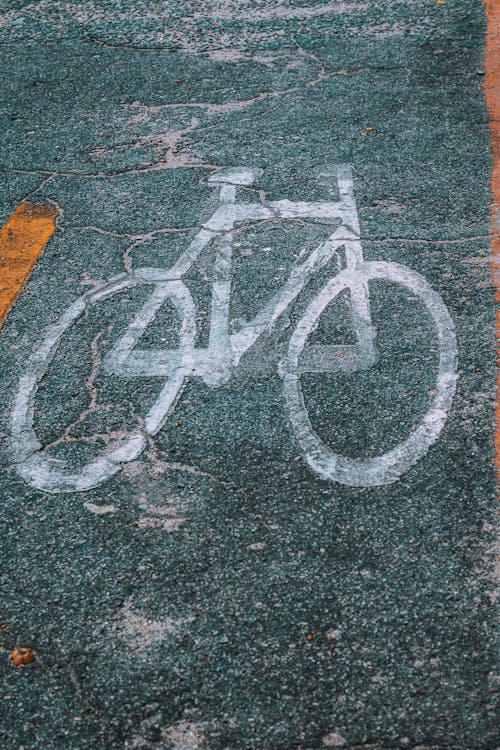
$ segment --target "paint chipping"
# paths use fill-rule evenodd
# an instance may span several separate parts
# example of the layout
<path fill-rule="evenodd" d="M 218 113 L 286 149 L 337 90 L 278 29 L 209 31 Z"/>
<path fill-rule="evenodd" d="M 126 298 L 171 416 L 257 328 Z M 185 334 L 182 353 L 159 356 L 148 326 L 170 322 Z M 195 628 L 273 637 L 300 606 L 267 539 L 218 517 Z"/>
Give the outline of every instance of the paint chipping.
<path fill-rule="evenodd" d="M 156 619 L 150 617 L 144 612 L 134 608 L 132 600 L 128 599 L 122 608 L 117 622 L 113 623 L 112 630 L 120 636 L 121 640 L 125 642 L 130 650 L 140 655 L 147 656 L 150 650 L 165 641 L 168 636 L 172 636 L 185 626 L 190 624 L 194 621 L 194 617 Z"/>
<path fill-rule="evenodd" d="M 84 502 L 83 504 L 86 509 L 93 513 L 97 515 L 104 515 L 116 512 L 116 508 L 113 504 L 107 505 L 98 505 L 91 502 Z"/>
<path fill-rule="evenodd" d="M 271 3 L 261 10 L 254 8 L 242 11 L 239 2 L 227 3 L 220 3 L 217 9 L 203 12 L 203 18 L 218 20 L 228 20 L 237 19 L 241 21 L 282 21 L 298 19 L 302 20 L 329 15 L 339 15 L 368 9 L 368 4 L 356 2 L 346 3 L 332 2 L 313 7 L 302 6 L 298 7 L 282 4 L 272 7 Z"/>
<path fill-rule="evenodd" d="M 4 35 L 30 36 L 43 17 L 44 37 L 60 39 L 68 36 L 69 29 L 76 30 L 87 38 L 110 47 L 169 48 L 184 54 L 207 54 L 217 50 L 234 48 L 246 50 L 259 48 L 266 49 L 278 39 L 283 49 L 297 46 L 291 35 L 306 26 L 322 28 L 328 24 L 331 34 L 342 32 L 351 36 L 369 37 L 402 34 L 416 36 L 430 30 L 431 19 L 428 14 L 422 12 L 422 4 L 404 0 L 391 0 L 391 17 L 378 24 L 369 21 L 371 4 L 362 0 L 320 2 L 309 4 L 287 0 L 218 0 L 210 3 L 193 5 L 189 0 L 158 0 L 154 3 L 142 0 L 133 3 L 117 2 L 110 5 L 90 0 L 79 2 L 66 2 L 54 0 L 41 0 L 24 4 L 21 18 L 17 9 L 9 9 L 0 14 L 0 28 L 5 30 Z M 445 35 L 448 31 L 443 23 L 440 28 L 433 24 L 433 34 Z M 399 16 L 403 20 L 388 22 Z M 117 27 L 121 31 L 117 39 Z"/>
<path fill-rule="evenodd" d="M 340 733 L 336 732 L 332 732 L 327 735 L 323 738 L 323 745 L 326 747 L 343 747 L 347 745 L 347 741 Z"/>
<path fill-rule="evenodd" d="M 260 551 L 264 550 L 266 546 L 265 542 L 257 542 L 248 545 L 248 549 L 254 551 Z"/>
<path fill-rule="evenodd" d="M 137 525 L 139 529 L 145 529 L 149 528 L 154 529 L 160 529 L 169 533 L 179 531 L 186 521 L 186 518 L 176 517 L 171 517 L 163 518 L 151 516 L 144 516 L 138 520 Z"/>
<path fill-rule="evenodd" d="M 342 631 L 338 628 L 332 628 L 327 632 L 326 637 L 328 641 L 337 641 L 341 640 L 342 636 Z"/>
<path fill-rule="evenodd" d="M 139 734 L 134 737 L 125 744 L 126 750 L 202 750 L 206 747 L 205 742 L 205 730 L 207 723 L 196 723 L 192 721 L 183 721 L 162 728 L 162 715 L 158 712 L 141 722 L 141 729 Z M 153 734 L 157 737 L 153 743 L 150 738 Z"/>
<path fill-rule="evenodd" d="M 157 460 L 150 470 L 153 477 L 159 474 L 163 474 L 167 473 L 171 470 L 183 472 L 195 476 L 212 478 L 211 474 L 190 465 L 177 462 L 168 462 Z"/>
<path fill-rule="evenodd" d="M 162 731 L 162 739 L 165 743 L 165 749 L 172 750 L 202 750 L 204 745 L 205 735 L 203 729 L 203 725 L 190 722 L 181 722 L 171 726 Z"/>
<path fill-rule="evenodd" d="M 137 527 L 140 529 L 160 529 L 169 533 L 179 531 L 185 523 L 187 519 L 178 515 L 178 509 L 172 505 L 163 505 L 147 503 L 143 501 L 140 505 L 146 512 L 137 520 Z"/>
<path fill-rule="evenodd" d="M 125 149 L 128 151 L 148 147 L 153 147 L 158 155 L 158 169 L 172 169 L 190 166 L 200 166 L 202 162 L 190 154 L 184 139 L 199 127 L 200 123 L 198 118 L 192 117 L 189 125 L 181 129 L 162 130 L 143 137 L 139 141 L 128 144 L 126 146 L 120 145 L 107 149 L 98 149 L 88 152 L 93 156 L 99 158 L 106 158 L 118 155 Z M 131 126 L 141 123 L 151 126 L 155 124 L 151 119 L 146 107 L 141 107 L 141 111 L 131 116 L 129 122 Z"/>

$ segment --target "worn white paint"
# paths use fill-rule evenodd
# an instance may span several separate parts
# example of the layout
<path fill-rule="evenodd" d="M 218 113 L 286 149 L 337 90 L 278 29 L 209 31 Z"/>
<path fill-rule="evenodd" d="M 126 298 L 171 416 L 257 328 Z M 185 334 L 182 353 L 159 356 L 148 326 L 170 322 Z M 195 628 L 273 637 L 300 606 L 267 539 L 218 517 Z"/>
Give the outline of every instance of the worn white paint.
<path fill-rule="evenodd" d="M 282 370 L 288 414 L 297 440 L 310 467 L 324 478 L 354 486 L 377 486 L 394 482 L 423 456 L 438 437 L 445 423 L 455 392 L 457 376 L 457 348 L 453 322 L 441 298 L 418 273 L 398 264 L 381 262 L 363 263 L 358 269 L 344 271 L 329 281 L 312 301 L 292 334 L 287 357 L 282 366 Z M 345 289 L 353 290 L 368 289 L 368 281 L 377 279 L 393 281 L 405 287 L 418 297 L 426 308 L 434 324 L 440 351 L 436 389 L 429 408 L 420 425 L 399 445 L 385 454 L 368 459 L 355 459 L 335 453 L 319 439 L 312 427 L 304 401 L 300 381 L 300 373 L 319 370 L 317 347 L 310 369 L 309 356 L 300 364 L 299 359 L 308 337 L 314 330 L 322 313 L 330 302 Z M 359 367 L 369 366 L 372 358 L 373 342 L 368 319 L 361 321 L 362 336 Z M 331 351 L 334 347 L 327 347 L 328 359 L 323 360 L 323 371 L 334 371 L 338 369 Z"/>
<path fill-rule="evenodd" d="M 96 515 L 106 515 L 111 513 L 115 513 L 117 510 L 116 506 L 111 504 L 109 505 L 98 505 L 93 503 L 89 501 L 90 502 L 84 502 L 83 505 L 85 508 Z"/>
<path fill-rule="evenodd" d="M 322 477 L 356 487 L 391 483 L 423 456 L 442 430 L 455 392 L 457 351 L 453 323 L 441 298 L 418 273 L 392 263 L 364 262 L 351 170 L 343 165 L 318 171 L 318 181 L 336 188 L 340 199 L 334 202 L 271 201 L 266 203 L 236 202 L 237 187 L 249 187 L 262 170 L 235 168 L 217 171 L 208 181 L 220 189 L 219 206 L 171 268 L 144 268 L 114 278 L 98 289 L 83 295 L 48 329 L 40 347 L 34 352 L 20 381 L 11 418 L 12 450 L 21 476 L 36 488 L 49 492 L 83 491 L 96 487 L 118 472 L 123 464 L 137 458 L 145 448 L 147 435 L 156 435 L 176 405 L 188 376 L 197 376 L 213 387 L 229 381 L 242 356 L 264 332 L 269 331 L 319 270 L 336 258 L 338 271 L 312 300 L 291 336 L 288 354 L 280 365 L 288 416 L 298 443 L 309 466 Z M 403 443 L 381 456 L 361 461 L 337 454 L 321 442 L 311 426 L 303 396 L 299 377 L 305 372 L 352 372 L 372 366 L 376 359 L 375 334 L 370 319 L 369 282 L 376 279 L 386 279 L 402 285 L 420 298 L 433 321 L 440 348 L 440 359 L 435 396 L 421 424 Z M 145 418 L 143 429 L 110 446 L 102 455 L 83 467 L 73 469 L 47 453 L 35 435 L 33 407 L 37 389 L 65 332 L 79 319 L 87 307 L 136 286 L 151 286 L 151 293 L 121 337 L 103 359 L 103 368 L 111 377 L 163 377 L 165 381 L 159 395 Z M 231 293 L 232 231 L 236 225 L 270 220 L 308 220 L 335 226 L 327 240 L 320 243 L 310 254 L 301 254 L 284 285 L 251 321 L 244 323 L 238 331 L 230 334 L 229 315 Z M 208 348 L 195 348 L 196 310 L 190 293 L 182 279 L 205 248 L 215 240 L 216 248 Z M 344 290 L 349 290 L 350 310 L 357 343 L 350 346 L 306 345 L 325 308 Z M 167 300 L 173 304 L 179 318 L 179 346 L 175 349 L 140 350 L 140 339 Z M 307 346 L 307 359 L 300 356 Z"/>

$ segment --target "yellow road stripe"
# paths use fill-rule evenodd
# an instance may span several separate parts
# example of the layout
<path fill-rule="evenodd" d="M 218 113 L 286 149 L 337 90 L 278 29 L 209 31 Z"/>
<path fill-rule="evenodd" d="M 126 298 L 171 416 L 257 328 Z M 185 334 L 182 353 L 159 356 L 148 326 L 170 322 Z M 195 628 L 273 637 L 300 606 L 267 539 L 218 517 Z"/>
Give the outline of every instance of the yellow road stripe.
<path fill-rule="evenodd" d="M 56 228 L 56 219 L 59 213 L 53 206 L 22 203 L 10 218 L 0 232 L 0 328 L 1 328 L 24 285 L 37 260 L 43 252 L 46 245 Z"/>

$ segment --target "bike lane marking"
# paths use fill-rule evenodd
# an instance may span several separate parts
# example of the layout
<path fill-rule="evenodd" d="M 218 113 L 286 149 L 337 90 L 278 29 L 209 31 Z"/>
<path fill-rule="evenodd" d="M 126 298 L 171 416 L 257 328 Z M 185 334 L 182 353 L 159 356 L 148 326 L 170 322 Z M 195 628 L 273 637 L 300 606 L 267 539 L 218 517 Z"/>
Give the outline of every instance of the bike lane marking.
<path fill-rule="evenodd" d="M 496 291 L 496 302 L 498 306 L 496 314 L 497 360 L 498 369 L 497 382 L 496 431 L 495 437 L 496 457 L 496 466 L 500 473 L 500 299 L 500 6 L 497 0 L 485 0 L 485 4 L 487 20 L 487 30 L 485 60 L 485 93 L 489 114 L 489 119 L 493 165 L 491 185 L 492 199 L 491 219 L 492 245 L 492 269 Z"/>
<path fill-rule="evenodd" d="M 142 745 L 152 732 L 169 742 L 172 723 L 192 719 L 225 737 L 205 740 L 208 746 L 312 746 L 338 744 L 364 742 L 363 733 L 405 745 L 407 737 L 444 737 L 443 745 L 452 744 L 458 733 L 483 734 L 476 688 L 485 665 L 478 667 L 466 645 L 482 631 L 482 618 L 468 619 L 477 609 L 468 583 L 469 549 L 477 534 L 476 520 L 483 512 L 483 483 L 495 475 L 491 452 L 473 455 L 479 429 L 469 427 L 469 442 L 458 443 L 407 484 L 373 492 L 325 491 L 286 445 L 280 383 L 275 376 L 243 399 L 226 389 L 218 401 L 197 382 L 179 418 L 167 425 L 155 459 L 136 463 L 124 479 L 90 496 L 95 504 L 113 502 L 117 511 L 98 518 L 73 495 L 52 501 L 15 482 L 2 511 L 15 530 L 4 547 L 8 570 L 20 570 L 36 584 L 16 591 L 15 578 L 10 585 L 14 626 L 39 653 L 58 654 L 48 671 L 23 675 L 57 683 L 50 712 L 40 705 L 42 741 L 51 744 L 50 733 L 68 729 L 67 745 L 74 747 L 91 738 Z M 403 142 L 363 152 L 347 128 L 346 143 L 333 156 L 368 165 L 358 184 L 380 181 L 380 187 L 362 197 L 368 235 L 384 236 L 391 217 L 379 228 L 378 208 L 370 224 L 368 207 L 398 200 L 404 217 L 409 195 L 391 175 L 405 171 Z M 99 265 L 99 236 L 86 230 L 65 242 L 64 257 L 77 259 L 84 245 L 91 246 L 81 263 L 62 270 L 56 281 L 72 300 L 85 269 L 98 279 L 119 271 L 122 245 L 116 242 L 116 259 Z M 76 179 L 49 193 L 77 223 L 88 227 L 95 218 L 90 209 L 109 187 L 109 202 L 123 203 L 121 176 L 94 189 L 95 180 Z M 294 100 L 283 105 L 286 117 L 269 125 L 290 142 L 298 121 L 306 136 L 295 148 L 306 151 L 343 135 L 344 119 L 333 131 L 329 111 L 324 127 L 296 119 Z M 465 242 L 447 255 L 446 228 L 441 249 L 423 243 L 410 253 L 401 241 L 381 245 L 383 257 L 409 263 L 416 254 L 423 273 L 444 257 L 454 261 L 471 255 Z M 406 333 L 416 356 L 388 362 L 389 376 L 406 388 L 404 364 L 416 369 L 427 365 L 427 335 L 415 344 L 408 317 L 390 327 L 386 342 Z M 39 310 L 21 298 L 26 344 L 8 352 L 13 379 L 24 365 L 25 351 L 43 319 Z M 11 669 L 13 685 L 9 731 L 23 732 L 15 709 L 26 694 L 27 714 L 34 688 Z M 427 164 L 419 175 L 412 146 L 412 168 L 424 185 L 415 195 L 418 215 L 425 219 L 425 194 L 448 197 L 448 183 L 424 182 Z M 247 285 L 259 308 L 269 284 L 260 265 L 247 276 L 248 260 L 242 262 L 240 287 Z M 84 700 L 66 692 L 66 664 L 73 665 L 84 695 L 94 695 L 101 712 L 89 714 Z M 281 154 L 272 144 L 288 172 L 276 178 L 275 196 L 288 196 L 295 152 Z M 242 129 L 232 153 L 221 152 L 220 163 L 236 163 L 254 134 Z M 173 193 L 177 172 L 164 172 L 149 204 Z M 385 415 L 368 409 L 359 433 L 384 429 Z M 459 313 L 462 305 L 452 295 L 456 279 L 441 280 L 439 267 L 433 274 Z M 161 255 L 151 243 L 130 258 L 149 263 Z M 169 225 L 174 225 L 197 195 L 190 186 Z M 332 91 L 319 89 L 317 98 L 305 103 L 308 112 L 317 113 Z M 460 488 L 461 477 L 472 471 L 482 480 L 471 501 L 467 477 Z M 194 463 L 194 472 L 213 472 L 193 479 L 170 461 Z M 348 406 L 333 387 L 328 398 L 339 402 L 320 422 Z M 399 316 L 401 295 L 382 307 L 383 314 Z M 126 219 L 110 210 L 111 229 L 128 230 Z M 388 96 L 397 101 L 398 71 L 388 76 Z M 163 622 L 181 622 L 194 616 L 194 623 L 170 634 Z M 186 516 L 183 532 L 161 536 L 165 525 L 177 523 Z M 488 327 L 479 320 L 478 337 L 493 342 L 491 315 Z M 86 376 L 97 360 L 75 348 L 74 361 L 85 358 Z M 44 322 L 66 307 L 57 298 L 43 316 Z M 489 218 L 489 198 L 482 195 L 481 230 Z M 80 370 L 63 361 L 59 372 L 76 378 Z M 145 624 L 160 635 L 147 650 Z M 434 120 L 415 121 L 418 140 Z M 52 380 L 46 379 L 48 397 L 37 413 L 49 412 Z M 92 186 L 84 209 L 79 209 L 85 181 Z M 346 100 L 346 112 L 363 90 L 353 88 Z M 355 381 L 353 391 L 373 397 L 373 390 Z M 389 136 L 401 130 L 401 121 L 388 121 Z M 464 348 L 473 352 L 477 341 L 464 335 Z M 474 314 L 484 298 L 473 289 Z M 407 78 L 401 97 L 415 86 L 415 78 Z M 412 236 L 412 214 L 400 224 Z M 479 378 L 472 376 L 466 390 L 467 400 Z M 120 97 L 136 94 L 135 79 Z M 146 196 L 137 201 L 143 214 L 149 208 Z M 60 396 L 64 410 L 68 392 L 63 381 Z M 351 52 L 343 65 L 361 65 Z M 111 79 L 127 61 L 118 57 Z M 458 422 L 450 442 L 466 430 Z M 466 332 L 469 307 L 459 321 Z M 377 257 L 379 244 L 372 243 L 369 257 Z M 228 117 L 227 129 L 244 128 Z M 35 272 L 45 278 L 44 258 Z M 200 306 L 210 300 L 204 286 Z M 67 721 L 70 709 L 81 721 Z M 490 316 L 492 288 L 486 290 Z M 118 387 L 108 401 L 121 399 Z M 91 90 L 105 90 L 90 79 Z M 203 141 L 199 150 L 213 156 Z M 449 154 L 457 142 L 452 132 Z M 73 643 L 80 643 L 75 662 Z M 227 67 L 219 75 L 230 80 Z"/>
<path fill-rule="evenodd" d="M 56 228 L 56 219 L 60 213 L 54 206 L 42 204 L 31 204 L 23 202 L 11 216 L 0 232 L 0 328 L 1 328 L 24 286 L 36 262 L 43 252 L 49 240 Z"/>
<path fill-rule="evenodd" d="M 81 297 L 48 330 L 40 346 L 29 360 L 16 397 L 11 422 L 13 443 L 19 473 L 36 488 L 49 492 L 87 491 L 100 485 L 119 471 L 120 465 L 136 459 L 146 446 L 145 436 L 138 431 L 75 473 L 46 454 L 34 432 L 34 401 L 39 384 L 45 374 L 63 334 L 85 311 L 88 304 L 144 281 L 161 280 L 106 359 L 109 373 L 124 377 L 168 375 L 164 388 L 145 419 L 145 433 L 156 435 L 175 406 L 189 374 L 200 375 L 211 386 L 221 385 L 226 379 L 225 367 L 236 367 L 242 354 L 268 329 L 295 299 L 310 276 L 319 269 L 343 246 L 346 253 L 346 270 L 336 274 L 310 304 L 292 337 L 288 357 L 283 372 L 287 410 L 297 441 L 310 468 L 324 478 L 352 486 L 378 486 L 394 482 L 426 453 L 443 428 L 455 393 L 457 358 L 454 324 L 440 297 L 423 278 L 406 267 L 392 263 L 364 263 L 350 167 L 344 165 L 327 174 L 335 177 L 343 200 L 339 203 L 291 202 L 287 200 L 261 205 L 235 203 L 235 187 L 230 182 L 231 192 L 224 189 L 222 203 L 209 221 L 212 233 L 233 227 L 238 217 L 271 212 L 284 219 L 304 216 L 322 219 L 340 216 L 343 223 L 299 266 L 294 268 L 287 283 L 240 333 L 243 337 L 232 339 L 227 328 L 230 313 L 231 253 L 232 237 L 225 235 L 216 255 L 208 349 L 195 349 L 195 308 L 190 293 L 181 280 L 162 281 L 173 276 L 172 269 L 143 268 L 133 276 L 112 280 L 103 287 Z M 431 314 L 440 344 L 440 366 L 435 397 L 422 422 L 404 442 L 387 452 L 369 459 L 354 459 L 333 452 L 319 439 L 310 423 L 299 380 L 299 359 L 306 341 L 327 305 L 345 289 L 349 290 L 358 343 L 349 349 L 353 371 L 375 360 L 374 337 L 370 316 L 368 280 L 383 279 L 399 283 L 419 296 Z M 180 350 L 139 350 L 135 347 L 167 298 L 174 304 L 182 321 Z M 194 245 L 198 254 L 207 243 L 201 243 L 199 233 L 183 255 L 192 258 Z M 333 357 L 333 369 L 320 357 L 324 372 L 344 370 Z M 229 176 L 224 170 L 213 182 L 227 183 Z M 332 348 L 316 347 L 316 356 Z M 172 357 L 177 357 L 177 365 L 172 370 Z M 221 382 L 218 374 L 219 368 L 224 375 Z"/>

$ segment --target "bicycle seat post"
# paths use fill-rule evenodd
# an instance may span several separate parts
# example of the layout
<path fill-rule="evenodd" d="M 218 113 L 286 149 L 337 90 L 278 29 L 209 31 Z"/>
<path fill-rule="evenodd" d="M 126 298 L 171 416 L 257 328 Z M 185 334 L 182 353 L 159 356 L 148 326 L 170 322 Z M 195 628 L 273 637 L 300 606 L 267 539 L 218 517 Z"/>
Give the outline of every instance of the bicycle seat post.
<path fill-rule="evenodd" d="M 342 223 L 335 233 L 336 240 L 345 239 L 345 243 L 340 242 L 340 246 L 344 246 L 345 262 L 341 265 L 354 268 L 360 265 L 363 261 L 363 254 L 360 236 L 360 226 L 354 191 L 353 177 L 351 167 L 345 164 L 325 165 L 316 171 L 316 178 L 319 184 L 329 188 L 335 197 L 339 210 L 339 217 Z"/>
<path fill-rule="evenodd" d="M 338 165 L 325 165 L 316 172 L 316 178 L 319 184 L 329 187 L 335 195 L 337 192 L 339 200 L 348 208 L 352 208 L 355 204 L 353 180 L 352 171 L 350 165 L 340 164 Z"/>
<path fill-rule="evenodd" d="M 219 385 L 227 381 L 231 376 L 232 353 L 229 330 L 229 324 L 231 285 L 232 253 L 233 234 L 227 226 L 225 230 L 217 239 L 216 246 L 216 256 L 214 264 L 212 286 L 212 297 L 208 351 L 206 359 L 207 364 L 203 376 L 204 381 L 210 385 Z M 231 168 L 218 171 L 207 180 L 209 184 L 219 186 L 219 209 L 224 213 L 228 211 L 237 211 L 237 206 L 232 210 L 230 206 L 236 202 L 236 192 L 238 187 L 245 187 L 252 184 L 255 179 L 261 174 L 261 170 L 244 168 Z"/>

